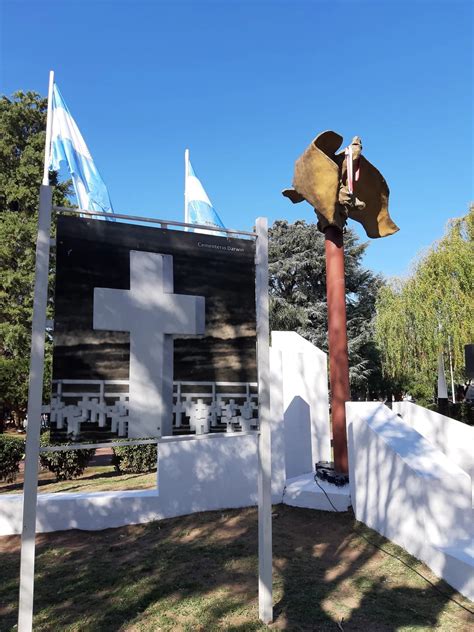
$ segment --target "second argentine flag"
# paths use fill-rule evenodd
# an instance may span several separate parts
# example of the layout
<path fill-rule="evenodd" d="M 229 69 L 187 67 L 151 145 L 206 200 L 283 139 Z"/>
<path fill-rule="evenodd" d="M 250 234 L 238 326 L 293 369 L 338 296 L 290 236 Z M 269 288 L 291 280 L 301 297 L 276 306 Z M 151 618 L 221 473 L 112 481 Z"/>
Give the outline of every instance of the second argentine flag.
<path fill-rule="evenodd" d="M 185 185 L 186 189 L 186 212 L 185 221 L 186 223 L 206 225 L 214 227 L 225 228 L 223 223 L 215 209 L 213 207 L 200 181 L 196 176 L 189 159 L 188 159 Z M 196 229 L 195 232 L 205 233 L 204 229 Z M 215 231 L 209 231 L 209 234 L 220 235 Z"/>
<path fill-rule="evenodd" d="M 79 207 L 83 209 L 101 212 L 114 213 L 107 188 L 97 169 L 85 142 L 60 93 L 55 83 L 53 90 L 52 117 L 52 133 L 50 169 L 59 170 L 61 161 L 66 161 L 70 172 Z"/>

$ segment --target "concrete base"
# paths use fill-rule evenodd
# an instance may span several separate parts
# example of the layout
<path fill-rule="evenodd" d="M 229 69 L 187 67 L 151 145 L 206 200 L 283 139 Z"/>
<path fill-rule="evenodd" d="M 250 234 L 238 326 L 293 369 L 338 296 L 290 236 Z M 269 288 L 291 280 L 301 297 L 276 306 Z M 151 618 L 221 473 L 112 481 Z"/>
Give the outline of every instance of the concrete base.
<path fill-rule="evenodd" d="M 314 479 L 314 473 L 309 473 L 286 480 L 286 489 L 283 498 L 283 503 L 291 506 L 330 511 L 347 511 L 351 505 L 350 486 L 346 485 L 342 487 L 338 487 L 325 481 L 317 479 L 320 486 L 319 488 Z M 325 491 L 331 501 L 330 503 L 324 492 Z"/>

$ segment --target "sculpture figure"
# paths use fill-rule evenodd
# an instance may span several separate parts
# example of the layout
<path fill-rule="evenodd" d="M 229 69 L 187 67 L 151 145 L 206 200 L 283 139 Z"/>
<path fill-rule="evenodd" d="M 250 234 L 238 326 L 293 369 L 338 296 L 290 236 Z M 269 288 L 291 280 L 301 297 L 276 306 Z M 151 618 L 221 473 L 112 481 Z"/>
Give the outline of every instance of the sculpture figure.
<path fill-rule="evenodd" d="M 342 137 L 334 131 L 324 131 L 316 137 L 295 164 L 293 187 L 282 191 L 294 204 L 305 200 L 313 206 L 318 218 L 318 228 L 325 235 L 329 355 L 331 394 L 331 411 L 335 469 L 338 474 L 346 475 L 348 471 L 348 462 L 345 411 L 345 403 L 350 400 L 349 370 L 345 296 L 343 233 L 348 217 L 362 224 L 368 236 L 372 238 L 385 237 L 399 230 L 388 214 L 389 188 L 381 173 L 363 156 L 361 139 L 356 136 L 345 150 L 336 154 L 342 143 Z"/>
<path fill-rule="evenodd" d="M 363 156 L 361 139 L 356 136 L 344 151 L 337 152 L 343 141 L 342 136 L 332 131 L 324 131 L 316 137 L 295 164 L 293 188 L 283 190 L 283 194 L 296 204 L 305 200 L 313 206 L 318 218 L 318 227 L 323 233 L 329 225 L 334 225 L 343 230 L 348 217 L 361 223 L 369 237 L 376 238 L 390 235 L 400 230 L 391 219 L 388 210 L 389 188 L 382 174 Z"/>

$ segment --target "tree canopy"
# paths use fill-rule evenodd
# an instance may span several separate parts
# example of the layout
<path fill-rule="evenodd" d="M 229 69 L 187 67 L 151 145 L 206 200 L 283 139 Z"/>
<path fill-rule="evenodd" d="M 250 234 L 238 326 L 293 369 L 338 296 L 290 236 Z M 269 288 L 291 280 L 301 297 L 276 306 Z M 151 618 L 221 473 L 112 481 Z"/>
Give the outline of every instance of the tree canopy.
<path fill-rule="evenodd" d="M 439 353 L 443 350 L 447 359 L 450 345 L 452 352 L 453 367 L 455 379 L 461 383 L 464 378 L 464 345 L 474 342 L 474 204 L 464 217 L 450 221 L 445 236 L 425 252 L 416 262 L 409 277 L 405 279 L 396 279 L 381 289 L 377 300 L 376 335 L 383 362 L 384 371 L 387 376 L 400 382 L 412 394 L 425 401 L 433 398 Z"/>
<path fill-rule="evenodd" d="M 39 191 L 43 173 L 47 101 L 35 92 L 17 92 L 10 99 L 3 95 L 0 99 L 0 264 L 1 271 L 0 286 L 1 311 L 0 316 L 0 404 L 14 412 L 18 416 L 23 414 L 26 409 L 28 383 L 36 240 Z M 70 182 L 58 183 L 56 172 L 50 172 L 50 182 L 54 187 L 54 204 L 66 205 Z M 50 355 L 48 350 L 47 359 L 49 364 Z"/>
<path fill-rule="evenodd" d="M 294 330 L 323 350 L 328 351 L 325 249 L 324 237 L 314 224 L 308 224 L 301 219 L 292 224 L 285 221 L 276 221 L 269 231 L 270 314 L 271 330 Z M 386 388 L 382 382 L 380 360 L 375 344 L 373 326 L 376 296 L 383 282 L 381 277 L 364 268 L 361 262 L 368 244 L 359 241 L 354 231 L 347 229 L 344 236 L 349 358 L 352 397 L 378 396 Z"/>

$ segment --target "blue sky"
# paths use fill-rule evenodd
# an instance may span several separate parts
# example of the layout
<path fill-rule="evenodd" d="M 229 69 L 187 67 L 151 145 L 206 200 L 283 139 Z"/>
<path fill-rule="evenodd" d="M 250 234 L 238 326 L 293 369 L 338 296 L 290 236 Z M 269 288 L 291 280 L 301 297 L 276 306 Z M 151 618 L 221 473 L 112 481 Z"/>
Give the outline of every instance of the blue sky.
<path fill-rule="evenodd" d="M 315 219 L 308 204 L 292 205 L 280 192 L 291 183 L 294 161 L 318 132 L 330 128 L 342 134 L 346 144 L 355 133 L 362 137 L 365 155 L 382 171 L 391 189 L 390 212 L 401 230 L 396 235 L 370 243 L 364 264 L 387 275 L 405 274 L 415 256 L 443 234 L 448 219 L 465 213 L 473 196 L 472 132 L 473 40 L 472 2 L 459 0 L 298 1 L 199 1 L 89 0 L 49 1 L 1 0 L 1 92 L 9 94 L 18 89 L 47 92 L 48 70 L 55 69 L 57 83 L 107 184 L 117 212 L 183 220 L 184 149 L 189 146 L 192 164 L 227 227 L 249 229 L 259 214 L 274 219 Z M 364 231 L 352 223 L 362 237 Z"/>

